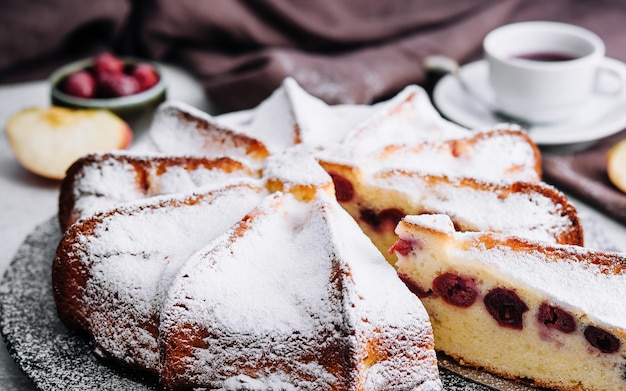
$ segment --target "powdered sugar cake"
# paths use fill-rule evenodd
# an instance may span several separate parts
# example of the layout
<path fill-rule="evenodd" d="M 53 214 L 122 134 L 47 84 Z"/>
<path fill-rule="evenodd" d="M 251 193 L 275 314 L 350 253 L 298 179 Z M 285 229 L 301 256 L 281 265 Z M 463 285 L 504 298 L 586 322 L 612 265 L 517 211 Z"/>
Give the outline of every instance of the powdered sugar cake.
<path fill-rule="evenodd" d="M 399 239 L 392 250 L 398 254 L 398 274 L 421 299 L 431 316 L 437 348 L 465 364 L 482 368 L 506 377 L 524 379 L 539 386 L 565 390 L 626 390 L 625 377 L 626 313 L 620 299 L 626 295 L 626 258 L 623 254 L 603 252 L 570 245 L 560 245 L 494 233 L 480 232 L 456 232 L 449 217 L 442 215 L 406 216 L 397 228 Z"/>
<path fill-rule="evenodd" d="M 189 256 L 240 219 L 268 193 L 260 184 L 243 182 L 199 192 L 195 194 L 153 198 L 133 203 L 81 220 L 69 228 L 59 246 L 52 270 L 53 290 L 60 318 L 66 325 L 86 331 L 92 337 L 99 352 L 104 355 L 158 373 L 160 366 L 158 339 L 159 310 L 167 290 L 168 282 Z"/>
<path fill-rule="evenodd" d="M 384 259 L 333 197 L 331 178 L 312 160 L 307 166 L 300 156 L 300 179 L 290 184 L 286 180 L 294 175 L 293 167 L 270 158 L 268 176 L 273 182 L 282 181 L 285 192 L 269 192 L 264 180 L 238 182 L 191 196 L 160 196 L 81 219 L 70 227 L 62 239 L 53 266 L 53 289 L 61 318 L 67 325 L 88 331 L 101 354 L 159 374 L 165 386 L 176 388 L 193 386 L 212 387 L 303 389 L 392 389 L 400 386 L 423 390 L 441 390 L 429 321 L 420 301 L 407 290 Z"/>
<path fill-rule="evenodd" d="M 162 313 L 164 350 L 163 383 L 170 385 L 246 388 L 297 389 L 440 389 L 427 316 L 414 310 L 421 304 L 410 300 L 403 287 L 397 285 L 395 273 L 334 200 L 319 199 L 304 204 L 283 193 L 276 193 L 262 203 L 243 220 L 190 259 L 183 267 L 172 285 Z"/>
<path fill-rule="evenodd" d="M 461 230 L 494 230 L 557 242 L 582 242 L 582 230 L 573 206 L 555 189 L 541 182 L 539 150 L 524 132 L 505 128 L 476 134 L 439 117 L 421 87 L 409 86 L 393 99 L 370 106 L 357 105 L 331 106 L 309 95 L 289 78 L 267 100 L 251 111 L 214 117 L 181 103 L 169 102 L 159 108 L 150 131 L 153 149 L 141 155 L 120 154 L 88 156 L 71 169 L 62 185 L 60 220 L 68 227 L 54 263 L 55 298 L 64 323 L 90 333 L 100 354 L 158 374 L 168 387 L 216 386 L 238 389 L 289 388 L 290 383 L 313 389 L 439 389 L 429 321 L 417 299 L 405 287 L 369 240 L 386 254 L 395 224 L 407 213 L 450 213 Z M 243 292 L 234 270 L 251 285 L 250 294 Z M 154 264 L 144 279 L 139 265 Z M 246 311 L 231 311 L 232 303 Z M 169 244 L 177 235 L 189 235 Z"/>

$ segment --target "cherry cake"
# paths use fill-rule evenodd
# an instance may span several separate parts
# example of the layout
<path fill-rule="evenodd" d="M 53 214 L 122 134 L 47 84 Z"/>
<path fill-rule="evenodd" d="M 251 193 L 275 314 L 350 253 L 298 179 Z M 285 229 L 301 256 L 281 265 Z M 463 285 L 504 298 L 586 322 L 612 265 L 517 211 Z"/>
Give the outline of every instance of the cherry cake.
<path fill-rule="evenodd" d="M 398 256 L 397 273 L 410 290 L 420 297 L 430 316 L 434 331 L 436 348 L 466 365 L 482 368 L 509 378 L 524 379 L 538 386 L 564 390 L 626 390 L 626 311 L 621 299 L 626 296 L 626 258 L 623 254 L 604 252 L 571 245 L 561 245 L 487 232 L 456 232 L 449 216 L 441 215 L 405 216 L 396 229 L 399 239 L 391 249 Z"/>

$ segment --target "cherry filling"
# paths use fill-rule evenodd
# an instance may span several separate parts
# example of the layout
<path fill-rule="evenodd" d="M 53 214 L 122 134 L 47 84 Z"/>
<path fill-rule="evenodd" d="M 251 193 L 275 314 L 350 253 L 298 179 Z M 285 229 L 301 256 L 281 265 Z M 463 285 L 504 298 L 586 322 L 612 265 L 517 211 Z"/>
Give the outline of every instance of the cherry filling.
<path fill-rule="evenodd" d="M 593 346 L 597 348 L 604 353 L 613 353 L 620 349 L 620 342 L 615 336 L 608 332 L 594 326 L 587 326 L 584 331 L 584 335 L 588 342 Z"/>
<path fill-rule="evenodd" d="M 471 306 L 475 301 L 478 294 L 475 282 L 471 279 L 467 278 L 448 272 L 436 277 L 433 282 L 433 289 L 435 293 L 443 298 L 448 303 L 452 305 L 464 308 Z"/>
<path fill-rule="evenodd" d="M 360 218 L 366 223 L 371 226 L 378 231 L 382 230 L 387 225 L 394 229 L 400 221 L 406 214 L 400 210 L 396 208 L 388 208 L 382 210 L 377 213 L 375 210 L 369 209 L 364 209 L 360 210 Z"/>
<path fill-rule="evenodd" d="M 383 210 L 379 212 L 379 219 L 383 225 L 388 222 L 395 228 L 402 218 L 404 218 L 406 214 L 400 210 L 396 208 L 389 208 Z"/>
<path fill-rule="evenodd" d="M 417 241 L 412 241 L 404 239 L 399 239 L 388 251 L 389 254 L 398 253 L 403 256 L 406 256 L 414 250 L 415 248 L 420 249 L 422 245 Z"/>
<path fill-rule="evenodd" d="M 360 219 L 364 221 L 366 223 L 371 226 L 376 227 L 380 225 L 380 221 L 377 214 L 375 210 L 369 209 L 361 209 L 360 212 Z"/>
<path fill-rule="evenodd" d="M 432 290 L 427 290 L 422 287 L 410 279 L 409 277 L 402 273 L 398 273 L 398 276 L 405 284 L 410 291 L 420 298 L 423 298 L 431 295 L 432 294 Z"/>
<path fill-rule="evenodd" d="M 336 197 L 339 202 L 348 202 L 353 199 L 355 192 L 354 188 L 351 182 L 347 179 L 335 173 L 330 173 L 332 179 L 334 184 L 335 189 Z"/>
<path fill-rule="evenodd" d="M 565 333 L 573 333 L 576 329 L 576 322 L 574 318 L 571 314 L 560 308 L 555 306 L 552 306 L 546 303 L 542 303 L 539 308 L 537 315 L 537 320 L 549 328 L 553 328 Z"/>
<path fill-rule="evenodd" d="M 518 296 L 514 291 L 502 288 L 495 288 L 486 294 L 484 298 L 484 303 L 490 315 L 497 321 L 500 326 L 519 330 L 523 329 L 523 316 L 524 312 L 528 311 L 528 307 Z"/>

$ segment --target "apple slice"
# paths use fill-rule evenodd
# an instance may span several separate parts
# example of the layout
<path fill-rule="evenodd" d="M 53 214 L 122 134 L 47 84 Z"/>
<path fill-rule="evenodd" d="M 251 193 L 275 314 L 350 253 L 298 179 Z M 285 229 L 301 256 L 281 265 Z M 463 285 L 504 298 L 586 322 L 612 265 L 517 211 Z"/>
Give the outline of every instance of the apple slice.
<path fill-rule="evenodd" d="M 610 180 L 617 188 L 626 193 L 626 139 L 625 139 L 612 146 L 607 155 L 607 173 Z"/>
<path fill-rule="evenodd" d="M 87 154 L 128 148 L 133 140 L 132 130 L 126 122 L 114 114 L 106 110 L 92 109 L 87 110 L 56 107 L 48 108 L 30 108 L 19 111 L 10 118 L 6 126 L 7 137 L 10 145 L 19 163 L 28 170 L 43 177 L 59 180 L 64 178 L 66 170 L 77 159 Z"/>

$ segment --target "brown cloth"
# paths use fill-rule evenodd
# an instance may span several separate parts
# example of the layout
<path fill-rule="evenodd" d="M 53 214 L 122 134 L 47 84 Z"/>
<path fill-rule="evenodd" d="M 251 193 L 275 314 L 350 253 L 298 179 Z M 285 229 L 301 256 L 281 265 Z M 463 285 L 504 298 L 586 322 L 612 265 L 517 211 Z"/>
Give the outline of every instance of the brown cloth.
<path fill-rule="evenodd" d="M 546 181 L 584 201 L 620 222 L 626 224 L 626 194 L 617 189 L 609 180 L 606 169 L 607 165 L 606 160 L 609 149 L 618 142 L 626 139 L 626 130 L 604 139 L 582 151 L 566 153 L 556 153 L 544 152 L 543 157 L 543 165 L 544 177 Z"/>
<path fill-rule="evenodd" d="M 87 2 L 80 0 L 0 0 L 0 83 L 7 83 L 46 78 L 55 69 L 68 62 L 90 56 L 104 50 L 112 50 L 113 44 L 122 39 L 131 11 L 131 2 L 127 0 L 114 0 Z"/>
<path fill-rule="evenodd" d="M 292 76 L 309 92 L 331 103 L 369 103 L 391 96 L 407 84 L 424 82 L 423 58 L 434 53 L 449 55 L 462 63 L 482 57 L 481 41 L 486 33 L 499 25 L 522 20 L 540 19 L 570 22 L 592 29 L 606 41 L 608 55 L 626 61 L 626 4 L 621 0 L 392 0 L 374 1 L 352 0 L 110 0 L 85 3 L 79 0 L 2 0 L 0 7 L 0 82 L 20 80 L 30 77 L 45 77 L 60 61 L 101 50 L 105 47 L 120 53 L 180 64 L 199 78 L 214 106 L 221 112 L 252 107 L 272 92 L 286 76 Z"/>
<path fill-rule="evenodd" d="M 463 63 L 483 57 L 481 42 L 488 31 L 503 24 L 527 20 L 549 20 L 573 23 L 591 29 L 604 39 L 609 56 L 626 62 L 626 3 L 622 0 L 298 0 L 113 0 L 90 2 L 79 0 L 1 0 L 0 5 L 0 83 L 47 77 L 51 71 L 62 63 L 107 49 L 120 54 L 138 56 L 180 65 L 198 77 L 214 107 L 219 111 L 229 111 L 253 107 L 266 97 L 288 76 L 294 77 L 306 90 L 330 103 L 370 103 L 392 96 L 407 84 L 428 82 L 421 62 L 429 54 L 445 54 Z M 546 155 L 544 168 L 548 180 L 590 202 L 626 223 L 625 199 L 607 181 L 601 162 L 606 148 L 617 136 L 587 151 L 567 156 Z"/>

